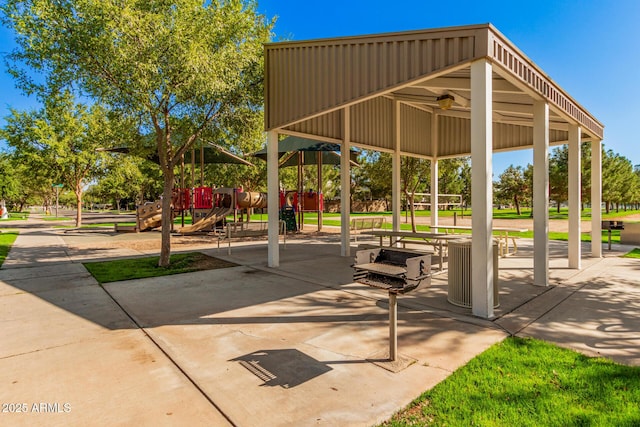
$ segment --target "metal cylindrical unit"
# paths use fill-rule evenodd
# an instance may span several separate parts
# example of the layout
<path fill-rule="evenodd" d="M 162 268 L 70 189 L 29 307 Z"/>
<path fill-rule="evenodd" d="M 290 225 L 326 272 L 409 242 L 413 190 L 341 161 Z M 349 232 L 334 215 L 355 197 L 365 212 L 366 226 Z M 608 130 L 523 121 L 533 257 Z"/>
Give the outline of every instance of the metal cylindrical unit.
<path fill-rule="evenodd" d="M 448 244 L 448 295 L 447 300 L 452 304 L 467 308 L 472 308 L 472 265 L 471 261 L 472 243 L 471 239 L 461 239 L 459 240 L 451 240 Z M 493 247 L 493 294 L 494 308 L 499 307 L 499 297 L 498 242 L 494 240 Z"/>

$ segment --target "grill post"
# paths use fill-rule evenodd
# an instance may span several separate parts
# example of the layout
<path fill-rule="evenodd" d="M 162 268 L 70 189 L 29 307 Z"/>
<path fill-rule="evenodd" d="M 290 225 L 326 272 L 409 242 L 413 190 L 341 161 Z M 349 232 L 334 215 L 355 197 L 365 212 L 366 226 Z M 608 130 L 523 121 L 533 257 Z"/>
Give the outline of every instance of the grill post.
<path fill-rule="evenodd" d="M 389 291 L 389 357 L 390 361 L 396 361 L 397 357 L 397 294 Z"/>

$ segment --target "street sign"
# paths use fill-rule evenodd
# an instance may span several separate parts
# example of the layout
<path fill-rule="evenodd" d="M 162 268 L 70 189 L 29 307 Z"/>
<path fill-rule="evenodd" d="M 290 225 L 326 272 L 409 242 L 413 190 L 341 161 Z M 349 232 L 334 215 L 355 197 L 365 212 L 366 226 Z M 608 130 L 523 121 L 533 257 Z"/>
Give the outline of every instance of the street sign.
<path fill-rule="evenodd" d="M 58 188 L 62 188 L 63 186 L 63 184 L 53 184 L 52 187 Z"/>

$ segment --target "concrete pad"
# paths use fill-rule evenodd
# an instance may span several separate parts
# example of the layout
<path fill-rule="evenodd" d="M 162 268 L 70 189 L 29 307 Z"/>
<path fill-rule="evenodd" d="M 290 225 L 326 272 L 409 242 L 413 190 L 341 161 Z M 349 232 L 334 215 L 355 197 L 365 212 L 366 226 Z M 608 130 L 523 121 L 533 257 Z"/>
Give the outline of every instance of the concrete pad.
<path fill-rule="evenodd" d="M 0 270 L 0 381 L 6 385 L 0 392 L 0 402 L 45 403 L 45 408 L 62 409 L 62 413 L 11 415 L 10 425 L 82 425 L 101 424 L 144 425 L 310 425 L 371 426 L 383 421 L 491 345 L 507 336 L 504 326 L 591 354 L 599 354 L 632 364 L 640 365 L 639 262 L 611 257 L 627 250 L 617 247 L 602 260 L 583 259 L 583 270 L 566 269 L 566 243 L 553 243 L 549 287 L 532 286 L 531 242 L 520 238 L 518 255 L 500 260 L 501 302 L 494 321 L 475 317 L 469 310 L 448 304 L 446 274 L 433 280 L 431 287 L 398 298 L 398 350 L 402 356 L 414 361 L 395 373 L 374 364 L 388 353 L 388 320 L 387 293 L 352 282 L 352 258 L 340 257 L 338 240 L 294 237 L 280 252 L 281 268 L 266 268 L 266 242 L 234 242 L 231 257 L 211 246 L 202 252 L 239 263 L 239 267 L 107 284 L 106 288 L 145 330 L 141 331 L 75 260 L 133 256 L 121 250 L 92 250 L 90 241 L 106 236 L 67 233 L 38 229 L 20 235 L 12 252 L 13 268 Z"/>
<path fill-rule="evenodd" d="M 629 365 L 640 365 L 640 283 L 638 279 L 640 270 L 640 259 L 606 258 L 597 265 L 597 271 L 584 272 L 574 279 L 574 285 L 581 284 L 580 288 L 521 331 L 519 335 L 533 337 L 553 342 L 564 347 L 575 349 L 591 356 L 602 356 Z"/>
<path fill-rule="evenodd" d="M 354 426 L 372 425 L 384 420 L 401 407 L 407 404 L 421 392 L 445 378 L 449 373 L 438 369 L 415 364 L 398 374 L 393 374 L 371 363 L 364 358 L 353 357 L 304 343 L 291 344 L 280 337 L 264 337 L 248 334 L 240 328 L 234 329 L 211 326 L 177 325 L 154 328 L 150 333 L 220 407 L 236 425 L 251 426 L 327 425 Z M 210 333 L 210 329 L 218 329 L 216 333 Z M 358 346 L 357 340 L 353 340 L 354 346 Z"/>
<path fill-rule="evenodd" d="M 64 241 L 53 230 L 43 229 L 20 230 L 21 231 L 2 265 L 2 269 L 17 268 L 28 266 L 33 266 L 39 263 L 44 264 L 53 264 L 68 263 L 70 260 L 66 253 Z"/>
<path fill-rule="evenodd" d="M 84 267 L 79 264 L 68 263 L 63 266 L 51 265 L 46 264 L 44 265 L 29 266 L 29 268 L 24 268 L 0 269 L 0 280 L 5 281 L 32 279 L 37 279 L 40 281 L 46 281 L 53 277 L 72 274 L 75 275 L 87 275 L 88 273 Z"/>
<path fill-rule="evenodd" d="M 75 272 L 76 268 L 62 268 L 52 266 L 34 269 L 28 268 L 4 270 L 0 271 L 0 296 L 27 293 L 37 294 L 54 290 L 68 289 L 85 286 L 93 286 L 97 285 L 95 279 L 80 264 Z M 8 274 L 3 274 L 4 272 L 13 273 L 29 273 L 20 275 Z M 52 267 L 58 272 L 46 272 Z M 31 270 L 40 270 L 38 273 Z M 24 276 L 22 279 L 18 276 Z"/>
<path fill-rule="evenodd" d="M 385 420 L 428 388 L 440 381 L 479 351 L 504 338 L 504 332 L 471 324 L 460 325 L 453 321 L 418 312 L 399 314 L 399 351 L 418 361 L 395 374 L 376 365 L 369 359 L 388 348 L 388 312 L 386 306 L 374 299 L 290 277 L 290 271 L 282 274 L 242 267 L 186 274 L 184 284 L 171 280 L 150 279 L 106 284 L 107 288 L 137 321 L 149 326 L 148 333 L 185 370 L 237 425 L 249 426 L 268 425 L 371 425 Z M 443 327 L 450 331 L 430 341 Z"/>
<path fill-rule="evenodd" d="M 35 352 L 48 348 L 60 347 L 88 339 L 101 339 L 106 331 L 110 330 L 135 328 L 134 324 L 104 292 L 98 285 L 42 292 L 37 295 L 29 293 L 0 296 L 0 310 L 3 320 L 0 330 L 0 358 Z"/>
<path fill-rule="evenodd" d="M 514 335 L 538 319 L 567 298 L 576 291 L 574 289 L 552 286 L 554 287 L 541 287 L 540 289 L 545 291 L 536 298 L 525 303 L 516 310 L 505 315 L 495 321 L 495 323 Z"/>
<path fill-rule="evenodd" d="M 45 425 L 49 426 L 128 425 L 154 425 L 225 426 L 230 424 L 161 352 L 139 330 L 110 332 L 95 339 L 87 339 L 52 348 L 42 348 L 37 351 L 16 356 L 0 358 L 0 403 L 20 403 L 26 413 L 0 413 L 0 421 L 3 425 L 20 426 Z"/>

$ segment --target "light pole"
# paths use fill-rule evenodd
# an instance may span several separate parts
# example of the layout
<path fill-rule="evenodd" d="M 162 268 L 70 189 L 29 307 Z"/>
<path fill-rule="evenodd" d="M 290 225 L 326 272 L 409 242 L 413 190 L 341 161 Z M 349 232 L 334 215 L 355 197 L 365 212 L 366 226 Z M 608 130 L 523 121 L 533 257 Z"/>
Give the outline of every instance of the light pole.
<path fill-rule="evenodd" d="M 63 184 L 53 184 L 53 186 L 56 190 L 56 209 L 55 216 L 57 219 L 58 215 L 59 199 L 59 190 L 62 186 L 63 188 Z"/>

